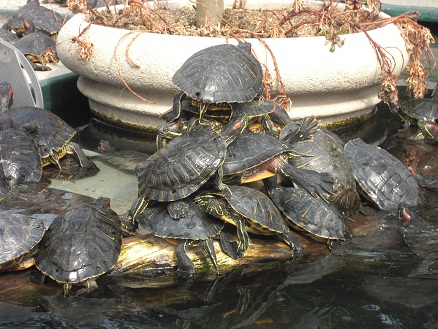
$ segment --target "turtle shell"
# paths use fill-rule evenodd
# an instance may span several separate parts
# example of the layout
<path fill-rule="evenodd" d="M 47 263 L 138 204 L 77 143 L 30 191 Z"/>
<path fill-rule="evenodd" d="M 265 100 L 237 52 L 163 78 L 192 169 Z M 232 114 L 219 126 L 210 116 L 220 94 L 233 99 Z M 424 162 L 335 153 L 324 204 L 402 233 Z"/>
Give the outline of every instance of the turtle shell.
<path fill-rule="evenodd" d="M 348 141 L 345 146 L 344 150 L 350 162 L 356 180 L 359 185 L 368 198 L 374 202 L 380 209 L 387 211 L 396 211 L 400 204 L 405 204 L 409 207 L 416 207 L 420 202 L 420 191 L 417 182 L 402 162 L 385 150 L 373 145 L 368 144 L 359 138 Z"/>
<path fill-rule="evenodd" d="M 187 197 L 194 192 L 210 178 L 214 175 L 219 167 L 224 161 L 227 148 L 225 140 L 212 129 L 210 125 L 199 124 L 195 123 L 186 134 L 174 139 L 168 143 L 162 148 L 147 159 L 146 164 L 137 171 L 139 186 L 139 195 L 151 200 L 160 201 L 173 201 Z"/>
<path fill-rule="evenodd" d="M 331 174 L 335 181 L 333 185 L 333 194 L 327 197 L 328 201 L 334 204 L 342 214 L 349 216 L 354 214 L 358 211 L 360 204 L 360 197 L 356 188 L 356 183 L 350 163 L 344 152 L 343 146 L 331 133 L 324 129 L 318 129 L 314 134 L 313 138 L 295 143 L 292 147 L 298 155 L 288 159 L 289 163 L 299 168 L 308 169 L 318 172 L 326 172 Z"/>
<path fill-rule="evenodd" d="M 232 175 L 243 172 L 243 171 L 259 165 L 280 154 L 293 151 L 290 145 L 282 142 L 273 136 L 248 132 L 244 132 L 235 139 L 228 147 L 226 157 L 223 166 L 224 175 Z"/>
<path fill-rule="evenodd" d="M 48 157 L 55 154 L 63 156 L 63 148 L 68 144 L 76 133 L 76 131 L 59 117 L 53 113 L 44 109 L 36 107 L 25 106 L 8 110 L 0 115 L 0 127 L 3 129 L 11 125 L 15 128 L 25 132 L 33 138 L 39 150 L 40 156 L 44 165 L 49 163 Z"/>
<path fill-rule="evenodd" d="M 321 199 L 315 198 L 301 188 L 287 187 L 276 187 L 270 194 L 274 202 L 286 217 L 286 223 L 293 228 L 298 228 L 308 233 L 318 241 L 318 238 L 349 241 L 353 237 L 350 228 L 340 215 L 336 209 Z"/>
<path fill-rule="evenodd" d="M 199 51 L 189 57 L 177 71 L 171 81 L 191 98 L 206 103 L 218 103 L 247 102 L 252 100 L 262 92 L 263 88 L 263 71 L 261 65 L 250 52 L 250 44 L 246 43 L 242 43 L 237 46 L 226 44 L 212 46 Z"/>
<path fill-rule="evenodd" d="M 38 61 L 32 59 L 36 56 L 39 55 L 50 48 L 52 48 L 54 52 L 56 43 L 54 39 L 51 38 L 47 35 L 43 33 L 38 32 L 34 32 L 27 35 L 19 39 L 14 45 L 22 53 L 27 56 L 31 56 L 31 61 Z"/>
<path fill-rule="evenodd" d="M 56 12 L 38 4 L 39 3 L 33 2 L 29 2 L 14 12 L 11 17 L 7 20 L 6 25 L 11 29 L 19 33 L 23 33 L 23 20 L 30 21 L 35 25 L 35 30 L 44 32 L 51 35 L 58 33 L 62 26 L 63 18 Z"/>
<path fill-rule="evenodd" d="M 404 113 L 413 118 L 417 120 L 429 121 L 437 123 L 438 117 L 438 101 L 434 99 L 423 98 L 421 99 L 415 99 L 406 101 L 401 103 L 401 108 Z"/>
<path fill-rule="evenodd" d="M 74 284 L 99 276 L 109 271 L 114 267 L 120 253 L 122 240 L 121 227 L 121 221 L 116 213 L 104 204 L 103 200 L 98 199 L 93 202 L 80 202 L 65 209 L 54 220 L 41 241 L 40 246 L 35 256 L 35 264 L 39 270 L 59 283 Z"/>
<path fill-rule="evenodd" d="M 5 41 L 9 43 L 13 43 L 19 39 L 19 37 L 15 34 L 3 28 L 0 28 L 0 40 L 1 40 Z"/>
<path fill-rule="evenodd" d="M 225 186 L 220 195 L 224 197 L 231 207 L 238 213 L 248 219 L 249 222 L 252 227 L 247 227 L 247 231 L 254 233 L 261 234 L 288 233 L 289 231 L 283 220 L 281 213 L 267 195 L 257 190 L 245 186 L 231 185 Z"/>
<path fill-rule="evenodd" d="M 237 112 L 238 113 L 242 112 L 247 114 L 249 118 L 257 117 L 269 114 L 277 110 L 281 107 L 270 100 L 261 100 L 257 99 L 249 102 L 232 104 L 232 108 L 233 112 Z"/>
<path fill-rule="evenodd" d="M 183 199 L 169 203 L 163 202 L 159 202 L 149 206 L 145 210 L 137 219 L 139 225 L 159 237 L 166 238 L 195 240 L 203 240 L 214 237 L 219 234 L 225 224 L 212 216 L 206 213 L 204 209 L 193 202 L 192 198 L 185 198 Z M 168 209 L 169 205 L 175 205 L 186 206 L 187 210 L 181 218 L 176 218 L 169 213 Z"/>
<path fill-rule="evenodd" d="M 3 271 L 14 268 L 20 262 L 32 256 L 44 234 L 45 228 L 43 221 L 34 219 L 27 215 L 17 213 L 13 213 L 9 211 L 2 211 L 0 215 L 0 270 Z"/>
<path fill-rule="evenodd" d="M 36 145 L 32 139 L 23 132 L 12 128 L 0 131 L 0 169 L 4 175 L 3 179 L 3 183 L 6 183 L 11 188 L 19 184 L 23 184 L 37 182 L 40 180 L 42 173 L 42 168 L 39 153 Z"/>

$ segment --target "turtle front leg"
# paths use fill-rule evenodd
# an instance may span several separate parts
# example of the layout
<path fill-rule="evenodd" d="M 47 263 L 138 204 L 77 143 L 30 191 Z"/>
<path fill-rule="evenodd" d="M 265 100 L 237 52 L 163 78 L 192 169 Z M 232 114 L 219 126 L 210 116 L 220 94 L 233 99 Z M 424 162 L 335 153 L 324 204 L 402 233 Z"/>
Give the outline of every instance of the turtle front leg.
<path fill-rule="evenodd" d="M 333 178 L 330 174 L 326 173 L 320 173 L 313 170 L 309 170 L 295 167 L 289 164 L 286 160 L 281 160 L 284 161 L 279 167 L 277 171 L 281 174 L 304 189 L 309 193 L 314 196 L 318 196 L 327 202 L 328 198 L 333 195 L 333 185 L 335 182 Z"/>
<path fill-rule="evenodd" d="M 282 233 L 278 233 L 278 237 L 284 241 L 290 248 L 293 252 L 294 254 L 294 258 L 298 258 L 302 257 L 304 248 L 300 241 L 290 232 L 290 231 Z"/>
<path fill-rule="evenodd" d="M 177 246 L 175 251 L 178 264 L 178 273 L 179 277 L 186 279 L 193 279 L 195 273 L 194 272 L 194 266 L 193 262 L 188 256 L 186 252 L 186 245 L 188 241 L 186 240 L 180 240 Z"/>
<path fill-rule="evenodd" d="M 215 251 L 212 240 L 209 238 L 210 239 L 203 240 L 199 242 L 200 245 L 203 250 L 204 250 L 211 260 L 216 270 L 217 274 L 219 274 L 217 259 Z"/>
<path fill-rule="evenodd" d="M 237 233 L 238 239 L 238 250 L 242 252 L 244 252 L 248 249 L 249 245 L 249 238 L 248 234 L 246 230 L 246 220 L 244 217 L 240 216 L 238 217 L 240 218 L 236 218 Z"/>

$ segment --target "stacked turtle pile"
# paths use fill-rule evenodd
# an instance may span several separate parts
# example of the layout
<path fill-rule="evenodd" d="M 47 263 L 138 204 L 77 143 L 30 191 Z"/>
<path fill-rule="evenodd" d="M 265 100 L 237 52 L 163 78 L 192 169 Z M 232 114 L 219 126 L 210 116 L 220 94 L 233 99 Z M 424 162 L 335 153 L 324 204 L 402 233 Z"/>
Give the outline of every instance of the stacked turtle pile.
<path fill-rule="evenodd" d="M 26 4 L 15 12 L 11 16 L 0 30 L 0 39 L 10 43 L 26 56 L 31 63 L 35 70 L 51 70 L 45 64 L 49 62 L 57 62 L 58 60 L 55 47 L 57 35 L 63 23 L 63 18 L 57 13 L 41 5 L 38 0 L 29 0 Z"/>
<path fill-rule="evenodd" d="M 302 245 L 290 228 L 299 228 L 317 239 L 349 241 L 353 236 L 345 219 L 359 209 L 359 197 L 349 162 L 344 153 L 342 142 L 335 136 L 323 129 L 318 129 L 313 118 L 293 123 L 284 109 L 269 100 L 260 99 L 263 89 L 263 69 L 252 53 L 250 43 L 241 43 L 237 46 L 226 44 L 207 48 L 192 55 L 174 75 L 173 82 L 184 92 L 176 94 L 173 109 L 164 116 L 169 123 L 159 128 L 158 151 L 137 168 L 140 196 L 131 211 L 133 224 L 138 224 L 160 237 L 179 240 L 176 251 L 180 275 L 193 276 L 193 264 L 185 253 L 186 246 L 198 243 L 205 249 L 216 266 L 215 255 L 210 239 L 220 236 L 223 250 L 232 258 L 240 257 L 250 246 L 250 234 L 275 235 L 290 247 L 293 257 L 299 257 L 303 251 Z M 230 242 L 221 229 L 224 222 L 236 226 L 237 240 Z M 247 183 L 264 182 L 267 188 L 257 188 Z"/>
<path fill-rule="evenodd" d="M 58 116 L 44 109 L 32 106 L 23 106 L 15 108 L 11 108 L 13 104 L 13 91 L 10 82 L 1 82 L 0 87 L 0 154 L 1 158 L 0 173 L 0 191 L 6 193 L 10 190 L 14 190 L 22 185 L 27 185 L 40 181 L 42 174 L 42 168 L 51 164 L 55 165 L 61 170 L 59 159 L 68 154 L 76 155 L 80 166 L 84 169 L 96 172 L 97 168 L 93 162 L 87 158 L 78 144 L 72 141 L 77 132 Z"/>
<path fill-rule="evenodd" d="M 356 139 L 345 144 L 334 134 L 317 126 L 313 117 L 294 122 L 282 108 L 271 101 L 262 99 L 263 86 L 262 67 L 251 52 L 250 44 L 241 43 L 237 46 L 229 45 L 214 46 L 200 51 L 189 58 L 175 74 L 173 81 L 183 91 L 176 94 L 173 108 L 164 116 L 168 123 L 160 127 L 157 139 L 158 150 L 136 168 L 139 189 L 138 200 L 132 205 L 127 223 L 108 207 L 108 200 L 77 202 L 61 210 L 45 232 L 42 220 L 32 220 L 26 215 L 12 210 L 0 212 L 0 249 L 0 270 L 11 270 L 34 254 L 36 267 L 45 275 L 64 285 L 64 294 L 68 292 L 73 284 L 86 283 L 87 291 L 96 286 L 94 279 L 118 266 L 122 253 L 122 225 L 133 231 L 138 225 L 154 234 L 153 241 L 169 240 L 176 243 L 176 256 L 179 276 L 192 279 L 196 267 L 185 250 L 190 246 L 199 246 L 205 251 L 217 270 L 219 266 L 213 239 L 219 239 L 221 249 L 228 259 L 244 258 L 255 247 L 255 235 L 278 237 L 291 251 L 291 257 L 299 258 L 304 253 L 301 233 L 334 246 L 333 240 L 346 243 L 354 237 L 346 220 L 357 212 L 361 204 L 358 190 L 377 207 L 386 211 L 399 211 L 406 214 L 420 203 L 420 191 L 414 178 L 402 163 L 385 151 Z M 81 165 L 94 166 L 71 141 L 75 131 L 50 112 L 33 107 L 12 108 L 13 93 L 9 83 L 0 83 L 0 176 L 4 199 L 18 190 L 21 197 L 25 197 L 17 187 L 25 186 L 40 179 L 42 166 L 52 163 L 59 166 L 59 157 L 76 149 Z"/>

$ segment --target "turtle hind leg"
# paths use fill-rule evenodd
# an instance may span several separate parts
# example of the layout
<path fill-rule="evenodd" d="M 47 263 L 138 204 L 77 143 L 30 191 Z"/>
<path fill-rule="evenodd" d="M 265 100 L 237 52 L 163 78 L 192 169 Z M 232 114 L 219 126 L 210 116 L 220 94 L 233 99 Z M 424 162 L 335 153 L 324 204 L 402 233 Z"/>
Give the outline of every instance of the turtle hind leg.
<path fill-rule="evenodd" d="M 80 166 L 84 168 L 97 168 L 97 167 L 94 162 L 89 159 L 88 158 L 83 151 L 79 144 L 73 142 L 69 142 L 66 146 L 66 152 L 69 154 L 75 154 L 78 159 Z"/>
<path fill-rule="evenodd" d="M 89 279 L 84 283 L 85 285 L 85 287 L 80 289 L 76 292 L 76 296 L 78 296 L 90 293 L 92 291 L 97 289 L 98 287 L 98 286 L 95 280 L 91 279 Z"/>
<path fill-rule="evenodd" d="M 234 241 L 230 241 L 228 236 L 224 231 L 220 232 L 220 243 L 222 251 L 233 259 L 237 260 L 238 259 L 242 258 L 242 253 L 238 248 L 238 243 Z"/>
<path fill-rule="evenodd" d="M 193 262 L 188 256 L 186 253 L 186 246 L 187 240 L 180 240 L 176 248 L 176 256 L 178 264 L 178 277 L 190 280 L 188 279 L 193 279 L 195 274 L 194 271 L 194 266 Z"/>

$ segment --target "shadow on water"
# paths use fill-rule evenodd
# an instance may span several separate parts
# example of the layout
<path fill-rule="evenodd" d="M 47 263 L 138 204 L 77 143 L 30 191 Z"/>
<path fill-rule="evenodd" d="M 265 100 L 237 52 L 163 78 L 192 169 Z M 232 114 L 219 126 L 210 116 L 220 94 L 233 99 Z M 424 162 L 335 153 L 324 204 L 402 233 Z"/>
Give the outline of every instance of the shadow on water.
<path fill-rule="evenodd" d="M 264 269 L 248 272 L 243 268 L 218 277 L 213 281 L 197 278 L 195 282 L 187 282 L 160 288 L 152 288 L 140 278 L 107 275 L 98 279 L 99 288 L 84 297 L 62 297 L 62 287 L 52 281 L 38 287 L 29 281 L 32 270 L 0 274 L 0 328 L 234 328 L 438 328 L 438 264 L 430 265 L 428 273 L 412 276 L 412 272 L 422 264 L 423 259 L 413 253 L 405 243 L 394 215 L 378 212 L 366 218 L 367 224 L 356 231 L 354 240 L 334 253 L 325 256 L 309 254 L 298 262 L 278 263 L 274 269 Z M 345 131 L 338 132 L 342 138 L 360 137 L 369 143 L 381 144 L 390 134 L 400 126 L 400 121 L 387 110 L 381 108 L 371 121 L 354 128 L 354 135 Z M 113 152 L 123 158 L 128 153 L 150 153 L 144 143 L 144 136 L 125 138 L 100 130 L 93 125 L 86 129 L 85 147 L 95 150 L 102 139 L 109 141 Z M 424 191 L 427 202 L 417 211 L 423 218 L 437 227 L 438 192 Z"/>

